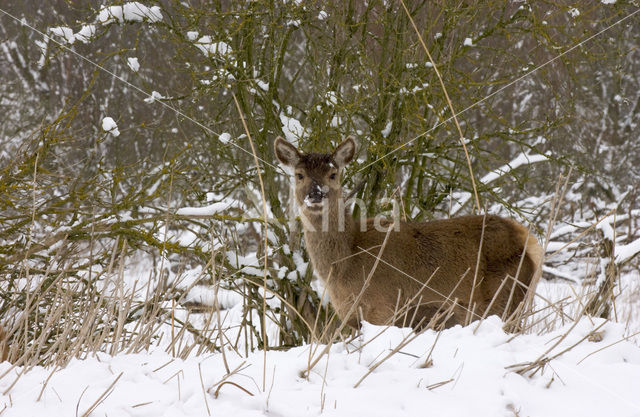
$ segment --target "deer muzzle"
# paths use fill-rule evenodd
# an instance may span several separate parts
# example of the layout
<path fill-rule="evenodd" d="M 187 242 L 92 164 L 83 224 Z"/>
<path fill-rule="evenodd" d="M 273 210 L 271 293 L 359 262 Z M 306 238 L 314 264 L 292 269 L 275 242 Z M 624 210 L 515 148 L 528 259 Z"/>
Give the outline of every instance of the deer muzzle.
<path fill-rule="evenodd" d="M 325 190 L 326 187 L 321 187 L 318 183 L 313 183 L 305 199 L 305 204 L 310 207 L 323 203 L 321 202 L 326 198 L 328 194 L 328 190 Z"/>

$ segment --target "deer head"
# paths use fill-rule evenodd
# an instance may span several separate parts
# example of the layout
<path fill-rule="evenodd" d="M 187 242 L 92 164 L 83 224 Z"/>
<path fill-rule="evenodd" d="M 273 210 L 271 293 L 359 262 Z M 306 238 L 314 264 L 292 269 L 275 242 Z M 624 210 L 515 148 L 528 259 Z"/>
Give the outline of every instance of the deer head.
<path fill-rule="evenodd" d="M 275 141 L 275 155 L 282 164 L 293 169 L 295 180 L 295 195 L 298 206 L 306 215 L 317 215 L 321 214 L 323 206 L 337 202 L 342 196 L 342 189 L 340 180 L 342 169 L 354 158 L 356 145 L 353 137 L 347 137 L 331 154 L 315 153 L 303 154 L 293 145 L 279 136 Z"/>

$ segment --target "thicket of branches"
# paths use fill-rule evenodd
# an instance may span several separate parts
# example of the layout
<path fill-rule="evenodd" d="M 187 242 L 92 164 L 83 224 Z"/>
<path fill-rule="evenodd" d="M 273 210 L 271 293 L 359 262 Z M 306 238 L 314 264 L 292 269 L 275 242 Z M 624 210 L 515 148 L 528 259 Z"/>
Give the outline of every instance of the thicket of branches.
<path fill-rule="evenodd" d="M 25 310 L 31 289 L 66 282 L 76 290 L 77 301 L 69 309 L 78 312 L 114 270 L 114 259 L 142 252 L 156 260 L 149 277 L 162 299 L 184 301 L 185 288 L 175 284 L 183 270 L 206 265 L 197 280 L 248 294 L 246 322 L 263 345 L 262 331 L 252 321 L 250 311 L 262 312 L 262 206 L 257 170 L 262 174 L 269 211 L 269 315 L 282 329 L 273 345 L 290 346 L 309 340 L 318 307 L 327 316 L 312 285 L 297 223 L 287 223 L 289 179 L 274 164 L 272 140 L 282 134 L 308 151 L 326 151 L 347 135 L 354 135 L 361 146 L 358 161 L 347 170 L 346 188 L 366 179 L 357 196 L 368 203 L 367 215 L 386 209 L 378 204 L 382 197 L 398 197 L 407 218 L 421 220 L 446 216 L 457 203 L 466 202 L 455 214 L 473 212 L 471 177 L 443 89 L 400 2 L 172 1 L 144 2 L 145 6 L 159 8 L 162 18 L 101 22 L 94 2 L 62 1 L 41 2 L 8 0 L 1 7 L 24 23 L 2 13 L 0 29 L 0 113 L 0 271 L 3 320 L 22 322 L 24 341 L 45 331 L 41 306 Z M 640 177 L 638 110 L 640 104 L 639 29 L 637 16 L 614 24 L 637 9 L 632 2 L 600 3 L 541 2 L 491 0 L 480 3 L 411 1 L 406 3 L 442 77 L 468 147 L 483 208 L 513 213 L 543 231 L 559 176 L 572 170 L 568 195 L 559 217 L 569 221 L 604 214 L 611 206 L 633 209 Z M 546 154 L 546 162 L 526 163 L 483 184 L 480 179 L 523 154 L 528 158 Z M 218 201 L 231 202 L 231 208 L 205 216 L 183 216 L 176 209 L 203 206 Z M 66 37 L 62 26 L 77 35 L 88 23 L 96 26 L 89 38 Z M 261 164 L 255 165 L 241 117 L 245 118 Z M 116 121 L 120 135 L 102 130 L 102 120 L 108 116 Z M 123 321 L 134 322 L 140 315 L 135 307 Z M 58 336 L 53 330 L 41 339 L 53 344 Z"/>

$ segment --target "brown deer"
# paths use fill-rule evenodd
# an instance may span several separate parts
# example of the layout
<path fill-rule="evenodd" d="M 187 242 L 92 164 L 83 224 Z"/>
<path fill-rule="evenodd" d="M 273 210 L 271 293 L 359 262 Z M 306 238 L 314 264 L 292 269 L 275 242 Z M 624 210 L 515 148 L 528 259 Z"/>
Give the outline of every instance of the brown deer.
<path fill-rule="evenodd" d="M 512 220 L 492 215 L 470 216 L 426 222 L 386 222 L 386 228 L 375 227 L 372 221 L 367 221 L 359 228 L 344 202 L 340 178 L 343 169 L 355 156 L 356 142 L 349 136 L 331 154 L 317 153 L 303 153 L 290 143 L 278 136 L 275 142 L 275 155 L 282 164 L 293 169 L 295 177 L 295 196 L 303 226 L 306 246 L 315 271 L 325 284 L 331 301 L 339 317 L 353 327 L 357 327 L 360 319 L 379 325 L 409 325 L 417 329 L 426 326 L 463 324 L 486 315 L 498 314 L 505 319 L 513 318 L 522 309 L 529 286 L 535 286 L 539 276 L 543 252 L 536 238 L 522 225 Z"/>

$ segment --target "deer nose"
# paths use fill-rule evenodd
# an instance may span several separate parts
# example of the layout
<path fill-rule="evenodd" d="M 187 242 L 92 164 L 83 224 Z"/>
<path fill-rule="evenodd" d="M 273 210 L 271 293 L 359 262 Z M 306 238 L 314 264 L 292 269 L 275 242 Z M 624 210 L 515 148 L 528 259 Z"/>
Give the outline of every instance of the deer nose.
<path fill-rule="evenodd" d="M 313 184 L 312 187 L 307 196 L 308 200 L 312 203 L 321 203 L 324 198 L 326 197 L 327 193 L 317 184 Z"/>

